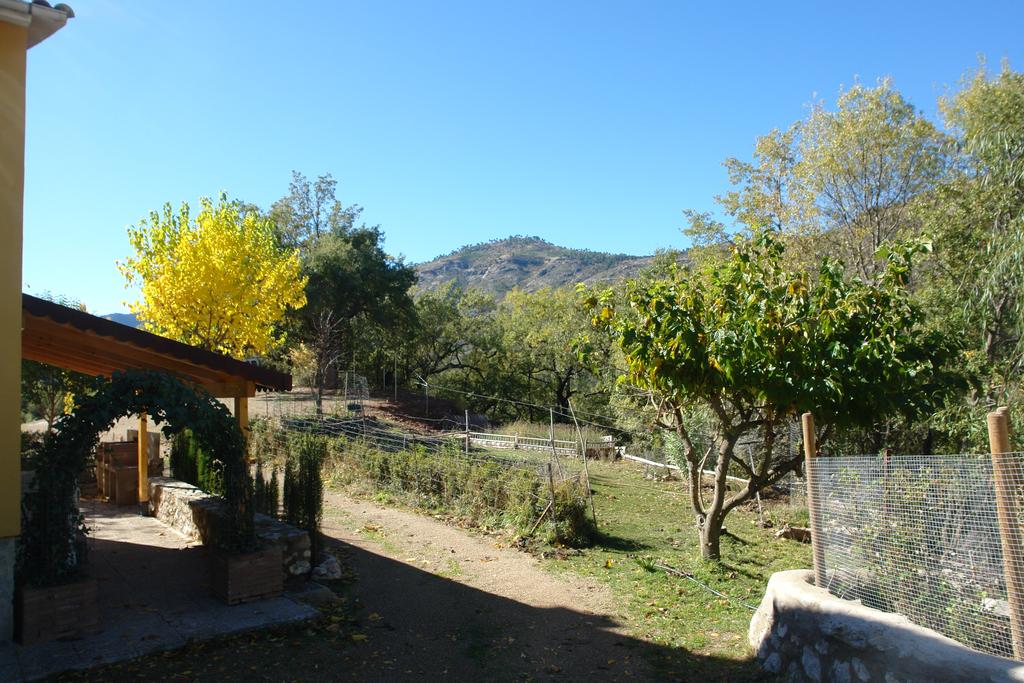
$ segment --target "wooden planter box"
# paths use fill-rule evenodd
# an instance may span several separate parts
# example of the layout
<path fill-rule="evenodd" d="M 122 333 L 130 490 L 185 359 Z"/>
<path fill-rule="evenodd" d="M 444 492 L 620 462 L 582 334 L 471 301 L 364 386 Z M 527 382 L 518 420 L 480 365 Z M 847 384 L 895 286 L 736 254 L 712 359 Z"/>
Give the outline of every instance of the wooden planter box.
<path fill-rule="evenodd" d="M 95 578 L 85 578 L 68 584 L 43 587 L 22 587 L 18 592 L 15 604 L 17 637 L 20 642 L 25 645 L 49 640 L 80 637 L 97 629 L 99 623 L 97 604 L 97 583 Z"/>
<path fill-rule="evenodd" d="M 258 551 L 245 554 L 230 554 L 214 549 L 211 556 L 212 570 L 212 587 L 215 596 L 230 605 L 279 596 L 283 592 L 284 574 L 282 566 L 282 551 L 280 546 L 268 546 Z"/>

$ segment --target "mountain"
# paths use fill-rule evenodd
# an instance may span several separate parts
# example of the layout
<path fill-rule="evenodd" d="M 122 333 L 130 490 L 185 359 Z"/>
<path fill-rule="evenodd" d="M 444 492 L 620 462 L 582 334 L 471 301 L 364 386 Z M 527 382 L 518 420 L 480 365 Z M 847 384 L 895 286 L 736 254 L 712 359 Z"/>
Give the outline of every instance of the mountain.
<path fill-rule="evenodd" d="M 132 327 L 140 327 L 142 323 L 137 318 L 133 313 L 112 313 L 106 315 L 100 316 L 106 319 Z"/>
<path fill-rule="evenodd" d="M 454 280 L 462 287 L 475 287 L 492 293 L 500 297 L 516 286 L 529 291 L 534 291 L 547 287 L 555 288 L 582 282 L 589 284 L 608 283 L 632 276 L 651 263 L 653 257 L 615 254 L 557 246 L 538 237 L 513 236 L 509 238 L 471 245 L 415 266 L 419 277 L 418 288 L 424 290 L 436 289 Z"/>

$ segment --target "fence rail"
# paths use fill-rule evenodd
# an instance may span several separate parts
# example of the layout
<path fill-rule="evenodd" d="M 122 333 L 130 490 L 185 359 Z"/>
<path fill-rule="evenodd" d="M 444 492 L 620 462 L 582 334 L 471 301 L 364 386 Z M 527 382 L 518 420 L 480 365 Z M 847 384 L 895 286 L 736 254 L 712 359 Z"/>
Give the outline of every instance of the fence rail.
<path fill-rule="evenodd" d="M 513 435 L 478 432 L 469 431 L 468 436 L 471 444 L 498 449 L 516 449 L 542 451 L 554 451 L 559 454 L 568 455 L 578 454 L 579 450 L 577 442 L 572 441 Z"/>
<path fill-rule="evenodd" d="M 662 468 L 682 474 L 683 470 L 676 465 L 654 461 L 641 457 L 628 454 L 623 454 L 621 457 L 626 460 L 643 464 L 649 466 Z M 738 484 L 747 484 L 748 480 L 743 478 L 730 475 L 726 475 L 726 480 Z M 712 470 L 702 470 L 701 474 L 706 477 L 715 478 L 716 472 Z"/>

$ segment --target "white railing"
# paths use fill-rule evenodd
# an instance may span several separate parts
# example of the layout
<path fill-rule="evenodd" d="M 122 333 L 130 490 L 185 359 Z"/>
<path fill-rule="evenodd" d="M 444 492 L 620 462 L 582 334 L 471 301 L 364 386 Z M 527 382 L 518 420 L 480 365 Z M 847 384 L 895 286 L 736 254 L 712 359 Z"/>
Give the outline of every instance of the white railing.
<path fill-rule="evenodd" d="M 578 446 L 576 442 L 572 441 L 513 435 L 476 432 L 469 432 L 468 436 L 471 444 L 500 449 L 514 449 L 548 451 L 553 450 L 557 453 L 574 454 L 578 453 Z"/>
<path fill-rule="evenodd" d="M 681 468 L 675 465 L 658 462 L 636 456 L 623 453 L 621 457 L 626 460 L 636 462 L 650 466 L 660 467 L 673 471 L 682 473 Z M 747 484 L 749 480 L 738 477 L 727 475 L 726 480 L 740 484 Z M 702 470 L 702 475 L 712 478 L 716 477 L 716 472 L 712 470 Z"/>

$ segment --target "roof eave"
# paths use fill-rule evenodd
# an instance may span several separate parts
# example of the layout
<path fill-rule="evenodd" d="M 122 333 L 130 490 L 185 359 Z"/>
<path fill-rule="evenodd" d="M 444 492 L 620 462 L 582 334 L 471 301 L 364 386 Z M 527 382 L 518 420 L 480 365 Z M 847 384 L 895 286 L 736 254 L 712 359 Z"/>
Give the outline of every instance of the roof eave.
<path fill-rule="evenodd" d="M 257 390 L 288 391 L 292 389 L 292 375 L 189 345 L 128 326 L 50 301 L 22 293 L 23 315 L 49 320 L 58 325 L 76 329 L 78 333 L 108 338 L 115 344 L 128 345 L 172 359 L 175 363 L 187 363 L 254 384 Z"/>
<path fill-rule="evenodd" d="M 10 23 L 28 28 L 27 48 L 31 48 L 42 42 L 61 29 L 74 14 L 73 10 L 68 6 L 62 3 L 54 7 L 34 2 L 25 2 L 21 0 L 0 0 L 0 21 Z"/>

